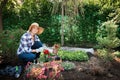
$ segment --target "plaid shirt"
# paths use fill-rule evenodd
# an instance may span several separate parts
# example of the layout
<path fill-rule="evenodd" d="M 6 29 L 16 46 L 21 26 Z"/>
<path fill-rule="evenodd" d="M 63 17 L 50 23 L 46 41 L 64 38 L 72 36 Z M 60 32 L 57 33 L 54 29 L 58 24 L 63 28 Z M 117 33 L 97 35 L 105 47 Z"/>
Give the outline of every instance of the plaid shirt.
<path fill-rule="evenodd" d="M 17 54 L 21 54 L 23 52 L 31 52 L 33 50 L 31 48 L 34 43 L 34 41 L 32 39 L 32 35 L 28 32 L 27 32 L 23 34 L 20 40 L 20 44 L 18 50 L 17 49 Z M 36 41 L 40 41 L 39 37 L 36 35 L 35 36 L 34 40 Z"/>

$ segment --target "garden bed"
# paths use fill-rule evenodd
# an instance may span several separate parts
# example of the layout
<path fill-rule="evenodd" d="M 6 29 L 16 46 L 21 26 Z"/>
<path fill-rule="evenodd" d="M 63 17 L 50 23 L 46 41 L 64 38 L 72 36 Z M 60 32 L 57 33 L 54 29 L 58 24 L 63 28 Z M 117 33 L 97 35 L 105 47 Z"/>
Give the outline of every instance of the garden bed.
<path fill-rule="evenodd" d="M 115 60 L 114 60 L 110 62 L 106 62 L 101 59 L 100 59 L 97 57 L 90 57 L 92 58 L 88 61 L 82 62 L 73 61 L 74 64 L 75 62 L 76 67 L 75 69 L 67 71 L 63 71 L 62 74 L 63 80 L 119 80 L 120 76 L 120 63 Z M 1 79 L 6 80 L 21 80 L 25 79 L 24 76 L 25 76 L 24 73 L 23 71 L 21 75 L 18 79 L 13 77 L 7 76 L 0 76 Z M 2 64 L 2 62 L 0 66 L 2 68 L 3 65 L 4 67 L 7 65 L 13 65 L 17 64 L 17 62 L 15 62 L 16 61 L 18 60 L 14 60 L 14 61 L 14 63 L 16 64 L 10 63 L 6 64 Z M 7 57 L 6 60 L 4 61 L 7 61 Z M 8 62 L 3 62 L 6 63 Z"/>

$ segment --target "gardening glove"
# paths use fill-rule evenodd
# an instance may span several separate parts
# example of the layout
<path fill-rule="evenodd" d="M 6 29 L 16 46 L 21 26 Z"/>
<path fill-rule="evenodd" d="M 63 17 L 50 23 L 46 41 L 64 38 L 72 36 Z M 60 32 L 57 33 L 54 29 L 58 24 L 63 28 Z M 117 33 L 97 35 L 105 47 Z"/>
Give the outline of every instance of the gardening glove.
<path fill-rule="evenodd" d="M 51 53 L 53 53 L 53 49 L 47 48 L 47 50 Z"/>
<path fill-rule="evenodd" d="M 48 48 L 45 44 L 43 44 L 43 48 L 46 50 L 48 50 L 51 54 L 53 51 L 53 49 Z"/>
<path fill-rule="evenodd" d="M 38 52 L 43 52 L 44 48 L 45 47 L 41 47 L 35 50 L 37 51 L 35 52 L 40 53 Z"/>

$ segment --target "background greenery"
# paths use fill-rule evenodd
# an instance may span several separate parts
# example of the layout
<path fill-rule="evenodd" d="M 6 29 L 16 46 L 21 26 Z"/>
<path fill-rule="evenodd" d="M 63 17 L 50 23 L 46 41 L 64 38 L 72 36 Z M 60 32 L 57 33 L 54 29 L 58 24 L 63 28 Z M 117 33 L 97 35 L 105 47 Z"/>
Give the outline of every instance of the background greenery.
<path fill-rule="evenodd" d="M 23 3 L 19 4 L 16 3 L 17 0 L 9 0 L 5 7 L 4 7 L 2 11 L 3 13 L 2 15 L 4 30 L 1 34 L 0 32 L 0 53 L 7 54 L 8 52 L 11 53 L 15 54 L 18 47 L 19 41 L 22 34 L 28 29 L 29 25 L 33 22 L 38 22 L 40 25 L 41 26 L 45 28 L 45 30 L 43 34 L 39 36 L 42 42 L 47 44 L 52 45 L 55 43 L 61 43 L 61 8 L 59 5 L 58 8 L 57 13 L 53 14 L 52 13 L 55 4 L 54 4 L 48 0 L 23 0 Z M 64 16 L 64 35 L 65 33 L 64 39 L 65 43 L 64 46 L 78 46 L 93 47 L 94 44 L 98 44 L 97 40 L 96 39 L 96 35 L 97 31 L 103 22 L 108 22 L 106 21 L 112 20 L 118 25 L 117 32 L 117 37 L 120 38 L 119 33 L 120 35 L 120 26 L 119 28 L 120 22 L 120 1 L 118 0 L 82 0 L 82 1 L 78 6 L 78 15 L 74 16 L 74 19 L 70 19 L 72 18 L 68 16 Z M 88 45 L 91 44 L 92 44 L 92 46 Z M 78 1 L 80 0 L 75 0 Z"/>
<path fill-rule="evenodd" d="M 61 14 L 60 10 L 57 14 L 50 14 L 52 13 L 53 3 L 48 1 L 49 0 L 24 0 L 24 3 L 23 1 L 22 6 L 13 4 L 13 2 L 9 2 L 5 8 L 3 10 L 3 22 L 4 30 L 8 30 L 21 28 L 25 30 L 27 30 L 29 26 L 32 22 L 38 22 L 40 25 L 41 26 L 45 28 L 45 32 L 40 36 L 41 40 L 45 43 L 52 43 L 52 44 L 56 42 L 60 43 L 60 29 L 61 25 L 59 16 L 61 15 L 60 12 Z M 116 8 L 117 10 L 120 6 L 120 2 L 117 1 L 119 0 L 103 0 L 105 1 L 97 0 L 83 0 L 82 5 L 82 9 L 80 4 L 79 6 L 79 14 L 80 15 L 76 16 L 77 23 L 72 23 L 76 25 L 66 25 L 68 24 L 67 22 L 71 23 L 68 17 L 65 21 L 66 23 L 65 30 L 65 45 L 69 45 L 80 46 L 85 43 L 96 43 L 96 39 L 95 37 L 97 30 L 97 26 L 101 24 L 101 23 L 111 19 L 115 16 L 111 17 L 108 15 L 112 13 L 116 14 Z"/>

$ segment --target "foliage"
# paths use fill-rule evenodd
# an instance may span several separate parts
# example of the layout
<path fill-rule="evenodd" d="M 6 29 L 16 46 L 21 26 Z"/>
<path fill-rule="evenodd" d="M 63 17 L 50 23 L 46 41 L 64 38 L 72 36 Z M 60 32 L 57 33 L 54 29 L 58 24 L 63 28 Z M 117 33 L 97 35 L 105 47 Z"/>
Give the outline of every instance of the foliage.
<path fill-rule="evenodd" d="M 4 29 L 15 28 L 22 28 L 26 30 L 26 28 L 27 30 L 29 26 L 27 25 L 29 25 L 33 22 L 37 22 L 41 25 L 40 26 L 46 27 L 50 24 L 48 23 L 52 23 L 50 21 L 50 14 L 51 16 L 50 12 L 51 10 L 49 9 L 51 6 L 52 5 L 45 0 L 34 0 L 28 1 L 30 0 L 25 0 L 21 2 L 21 6 L 17 9 L 19 11 L 14 11 L 11 12 L 10 13 L 11 9 L 5 9 L 3 16 L 3 23 L 6 22 L 8 22 L 2 25 L 4 25 Z M 8 15 L 10 16 L 5 16 Z M 42 24 L 45 23 L 47 24 Z M 15 7 L 17 7 L 16 5 Z"/>
<path fill-rule="evenodd" d="M 55 23 L 55 24 L 51 26 L 53 27 L 49 27 L 45 28 L 44 32 L 40 35 L 39 36 L 42 42 L 47 44 L 51 46 L 52 45 L 55 43 L 60 43 L 60 38 L 59 27 L 56 26 L 59 24 Z"/>
<path fill-rule="evenodd" d="M 81 51 L 72 51 L 74 52 L 70 51 L 66 51 L 62 50 L 58 52 L 58 54 L 62 59 L 63 60 L 76 61 L 85 61 L 89 59 L 87 54 L 85 52 Z"/>
<path fill-rule="evenodd" d="M 81 15 L 77 16 L 77 27 L 78 25 L 77 29 L 78 27 L 77 31 L 73 31 L 77 33 L 73 36 L 76 36 L 74 38 L 78 40 L 75 42 L 80 42 L 77 44 L 86 43 L 90 43 L 88 42 L 93 43 L 94 42 L 95 43 L 96 42 L 95 35 L 97 31 L 97 27 L 96 27 L 99 23 L 97 22 L 101 21 L 100 17 L 97 16 L 101 16 L 99 13 L 100 6 L 98 4 L 90 3 L 89 4 L 85 3 L 83 5 L 84 10 L 84 14 L 81 14 L 81 9 L 79 9 L 79 14 Z"/>
<path fill-rule="evenodd" d="M 71 17 L 67 16 L 64 16 L 63 19 L 64 19 L 64 23 L 61 25 L 64 26 L 64 32 L 65 40 L 64 38 L 65 44 L 68 43 L 73 42 L 70 44 L 74 44 L 74 42 L 77 42 L 77 38 L 75 37 L 80 37 L 78 35 L 80 34 L 75 33 L 78 31 L 78 27 L 73 21 L 72 23 Z M 57 21 L 59 25 L 61 24 L 62 20 L 62 16 L 60 15 L 55 15 L 57 16 L 53 16 L 54 21 L 57 20 L 59 21 Z M 59 26 L 59 31 L 60 29 L 59 33 L 59 37 L 62 33 L 62 28 L 61 30 Z M 74 18 L 73 20 L 75 21 Z M 55 23 L 54 22 L 54 24 L 55 24 Z"/>
<path fill-rule="evenodd" d="M 11 27 L 14 28 L 12 27 L 16 28 L 16 26 L 19 20 L 19 15 L 20 5 L 19 1 L 21 0 L 17 1 L 19 0 L 2 0 L 4 5 L 5 1 L 6 3 L 3 7 L 2 12 L 2 17 L 3 21 L 2 19 L 3 23 L 3 29 L 7 29 L 6 28 L 10 29 Z M 5 25 L 4 23 L 5 21 Z M 8 2 L 6 2 L 6 1 L 7 1 Z"/>
<path fill-rule="evenodd" d="M 54 79 L 57 80 L 60 78 L 61 78 L 61 72 L 63 69 L 63 68 L 60 63 L 53 61 L 52 62 L 42 63 L 38 63 L 36 64 L 27 62 L 29 63 L 26 65 L 25 71 L 25 75 L 26 75 L 28 79 L 37 79 L 42 80 L 40 79 L 54 80 Z"/>
<path fill-rule="evenodd" d="M 6 30 L 1 33 L 0 34 L 0 39 L 1 37 L 0 43 L 2 47 L 1 46 L 2 54 L 3 55 L 12 56 L 16 55 L 16 51 L 18 47 L 20 38 L 25 31 L 21 29 L 16 29 L 12 30 Z"/>
<path fill-rule="evenodd" d="M 100 45 L 102 47 L 100 51 L 99 49 L 98 52 L 101 58 L 102 56 L 104 59 L 111 60 L 112 58 L 112 54 L 111 56 L 112 50 L 110 49 L 120 46 L 120 41 L 118 37 L 116 36 L 117 32 L 117 29 L 118 25 L 117 25 L 112 21 L 108 21 L 103 23 L 102 24 L 98 29 L 96 36 L 97 42 L 98 40 L 98 45 Z"/>
<path fill-rule="evenodd" d="M 102 49 L 103 47 L 98 44 L 96 45 L 95 45 L 92 47 L 96 50 L 97 49 Z"/>
<path fill-rule="evenodd" d="M 65 37 L 64 31 L 64 27 L 67 27 L 71 33 L 71 34 L 74 34 L 73 30 L 74 32 L 73 27 L 75 27 L 74 24 L 76 25 L 76 21 L 77 22 L 75 17 L 78 15 L 78 6 L 81 1 L 77 0 L 49 0 L 53 5 L 53 12 L 59 14 L 61 14 L 62 17 L 60 18 L 62 18 L 60 23 L 61 25 L 60 33 L 61 31 L 60 35 L 61 33 L 61 45 L 63 46 L 65 41 L 64 40 L 64 35 Z M 64 20 L 64 16 L 68 16 L 68 19 L 66 24 L 65 22 L 67 21 Z M 72 38 L 70 39 L 74 40 L 74 36 L 72 35 L 71 36 Z M 64 25 L 68 24 L 67 25 L 67 26 Z"/>
<path fill-rule="evenodd" d="M 117 28 L 118 26 L 114 23 L 112 21 L 108 21 L 103 23 L 102 24 L 98 29 L 98 31 L 96 35 L 96 39 L 97 39 L 99 45 L 101 45 L 101 46 L 109 49 L 114 48 L 120 46 L 120 39 L 119 41 L 118 37 L 116 37 Z"/>
<path fill-rule="evenodd" d="M 44 57 L 44 53 L 41 53 L 40 56 L 39 61 L 44 62 L 46 62 L 45 55 Z"/>
<path fill-rule="evenodd" d="M 81 51 L 77 51 L 73 52 L 69 51 L 59 50 L 58 53 L 58 57 L 59 55 L 62 60 L 75 61 L 87 61 L 89 59 L 87 54 L 85 52 Z M 41 53 L 41 55 L 39 59 L 40 61 L 45 62 L 45 58 L 43 53 Z M 50 54 L 51 56 L 55 56 L 56 55 Z"/>
<path fill-rule="evenodd" d="M 120 8 L 118 8 L 115 10 L 116 11 L 110 14 L 109 15 L 110 18 L 113 18 L 111 20 L 117 24 L 120 25 Z M 120 34 L 119 36 L 120 32 L 120 27 L 118 27 L 117 32 L 117 36 L 120 40 Z"/>
<path fill-rule="evenodd" d="M 114 52 L 114 56 L 118 57 L 119 59 L 120 57 L 120 52 L 119 51 L 115 51 L 117 52 Z"/>
<path fill-rule="evenodd" d="M 66 61 L 61 64 L 63 66 L 64 70 L 72 70 L 76 68 L 75 64 L 72 62 Z"/>
<path fill-rule="evenodd" d="M 67 19 L 62 22 L 64 22 L 65 40 L 65 45 L 76 45 L 80 46 L 82 42 L 83 43 L 96 43 L 96 39 L 95 37 L 97 30 L 97 25 L 98 25 L 105 21 L 110 20 L 113 18 L 116 20 L 117 18 L 117 22 L 119 22 L 119 17 L 116 18 L 116 19 L 114 18 L 119 12 L 119 4 L 120 4 L 119 0 L 69 0 L 64 0 L 67 5 L 66 8 L 67 11 L 66 15 L 69 14 L 69 15 Z M 41 35 L 40 36 L 42 41 L 44 41 L 44 43 L 49 43 L 54 44 L 55 42 L 59 42 L 60 44 L 61 36 L 60 32 L 61 28 L 61 22 L 58 22 L 63 20 L 58 20 L 58 17 L 52 18 L 58 14 L 52 14 L 54 11 L 60 14 L 61 14 L 61 6 L 58 5 L 53 3 L 53 2 L 54 1 L 60 1 L 59 3 L 61 4 L 61 0 L 26 0 L 22 0 L 20 4 L 18 4 L 18 0 L 9 0 L 7 5 L 4 7 L 2 16 L 3 18 L 3 23 L 4 29 L 10 30 L 8 29 L 14 29 L 21 28 L 27 30 L 29 26 L 32 22 L 38 22 L 40 25 L 41 26 L 45 28 L 45 32 Z M 75 9 L 78 14 L 76 17 L 74 14 L 73 16 Z M 111 13 L 115 14 L 115 15 L 111 17 Z M 118 30 L 118 38 L 119 36 L 119 28 Z M 74 1 L 76 1 L 75 4 Z M 76 3 L 77 1 L 79 2 L 77 3 Z M 52 2 L 48 2 L 51 1 L 52 1 Z M 55 9 L 58 8 L 60 9 Z M 47 40 L 46 38 L 47 36 Z M 119 23 L 118 24 L 119 26 Z"/>
<path fill-rule="evenodd" d="M 108 50 L 109 49 L 104 48 L 102 49 L 97 49 L 98 55 L 100 57 L 105 60 L 113 60 L 113 56 L 112 55 Z"/>

